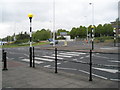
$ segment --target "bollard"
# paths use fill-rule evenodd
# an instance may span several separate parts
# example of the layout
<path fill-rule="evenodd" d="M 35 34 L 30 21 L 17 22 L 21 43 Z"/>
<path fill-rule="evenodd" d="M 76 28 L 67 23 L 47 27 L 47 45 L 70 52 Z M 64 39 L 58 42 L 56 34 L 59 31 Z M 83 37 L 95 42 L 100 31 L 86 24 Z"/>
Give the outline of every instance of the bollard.
<path fill-rule="evenodd" d="M 3 58 L 4 54 L 3 56 L 4 50 L 3 48 L 2 51 L 2 63 L 4 60 L 4 56 Z"/>
<path fill-rule="evenodd" d="M 92 50 L 90 50 L 90 64 L 89 62 L 90 68 L 90 72 L 89 81 L 92 81 Z"/>
<path fill-rule="evenodd" d="M 57 48 L 55 48 L 55 73 L 57 73 Z"/>
<path fill-rule="evenodd" d="M 30 58 L 30 67 L 32 67 L 32 47 L 29 48 L 30 56 L 29 55 Z"/>
<path fill-rule="evenodd" d="M 34 50 L 34 46 L 33 48 L 33 68 L 35 68 L 35 59 Z"/>
<path fill-rule="evenodd" d="M 6 54 L 8 53 L 4 52 L 3 53 L 3 59 L 4 63 L 3 61 L 4 66 L 3 64 L 3 70 L 2 68 L 3 71 L 8 70 L 7 67 L 7 61 Z"/>

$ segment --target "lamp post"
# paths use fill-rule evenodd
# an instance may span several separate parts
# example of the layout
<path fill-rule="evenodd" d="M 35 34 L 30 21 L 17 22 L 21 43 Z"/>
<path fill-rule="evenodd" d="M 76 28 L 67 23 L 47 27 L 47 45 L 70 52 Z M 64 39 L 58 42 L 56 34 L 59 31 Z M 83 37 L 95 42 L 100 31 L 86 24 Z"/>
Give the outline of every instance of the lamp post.
<path fill-rule="evenodd" d="M 30 20 L 30 46 L 29 50 L 30 54 L 29 53 L 30 57 L 30 67 L 32 67 L 32 20 L 33 14 L 29 13 L 31 14 L 28 14 L 28 16 Z"/>
<path fill-rule="evenodd" d="M 53 0 L 53 46 L 55 46 L 55 0 Z"/>
<path fill-rule="evenodd" d="M 113 29 L 114 37 L 114 48 L 116 45 L 116 28 Z"/>
<path fill-rule="evenodd" d="M 92 23 L 93 25 L 91 27 L 92 33 L 91 31 L 92 43 L 92 51 L 94 48 L 94 4 L 93 3 L 89 3 L 91 6 L 92 4 Z"/>

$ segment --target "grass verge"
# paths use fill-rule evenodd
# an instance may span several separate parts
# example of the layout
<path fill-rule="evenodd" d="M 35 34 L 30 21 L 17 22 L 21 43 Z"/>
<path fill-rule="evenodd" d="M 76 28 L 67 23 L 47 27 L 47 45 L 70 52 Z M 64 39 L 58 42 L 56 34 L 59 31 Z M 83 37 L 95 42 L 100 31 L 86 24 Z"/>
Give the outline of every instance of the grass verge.
<path fill-rule="evenodd" d="M 24 47 L 31 46 L 28 44 L 7 44 L 3 45 L 3 48 L 9 48 L 20 47 Z M 34 46 L 45 45 L 50 43 L 48 42 L 37 42 L 39 43 L 35 43 L 31 44 Z M 1 47 L 0 46 L 0 48 L 1 48 Z"/>

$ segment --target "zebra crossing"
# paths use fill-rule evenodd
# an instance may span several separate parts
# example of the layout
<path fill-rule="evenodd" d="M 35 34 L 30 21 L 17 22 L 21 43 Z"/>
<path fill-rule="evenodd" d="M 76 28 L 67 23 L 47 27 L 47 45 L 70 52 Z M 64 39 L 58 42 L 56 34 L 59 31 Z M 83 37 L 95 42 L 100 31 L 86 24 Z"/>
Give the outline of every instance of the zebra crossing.
<path fill-rule="evenodd" d="M 63 53 L 58 53 L 57 58 L 59 60 L 69 59 L 70 58 L 82 55 L 85 55 L 86 53 L 70 52 L 63 52 L 65 53 L 61 52 Z M 35 57 L 35 63 L 37 64 L 41 64 L 47 62 L 54 62 L 55 60 L 55 54 L 51 54 L 50 56 L 41 56 L 37 57 L 39 56 Z M 27 62 L 29 62 L 29 59 L 24 59 L 23 57 L 23 59 L 20 57 L 22 61 Z"/>

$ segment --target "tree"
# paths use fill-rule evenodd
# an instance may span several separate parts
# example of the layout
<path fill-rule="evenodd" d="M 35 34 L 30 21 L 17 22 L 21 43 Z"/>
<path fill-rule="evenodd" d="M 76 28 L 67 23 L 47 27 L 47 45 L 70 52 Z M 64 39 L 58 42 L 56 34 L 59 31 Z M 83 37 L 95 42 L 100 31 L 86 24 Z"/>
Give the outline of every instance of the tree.
<path fill-rule="evenodd" d="M 50 32 L 51 34 L 50 30 L 47 30 L 43 29 L 41 30 L 37 30 L 37 31 L 33 33 L 33 41 L 35 41 L 46 40 L 50 38 Z"/>
<path fill-rule="evenodd" d="M 100 24 L 96 27 L 95 32 L 95 37 L 99 37 L 104 34 L 103 28 L 102 24 Z"/>

